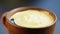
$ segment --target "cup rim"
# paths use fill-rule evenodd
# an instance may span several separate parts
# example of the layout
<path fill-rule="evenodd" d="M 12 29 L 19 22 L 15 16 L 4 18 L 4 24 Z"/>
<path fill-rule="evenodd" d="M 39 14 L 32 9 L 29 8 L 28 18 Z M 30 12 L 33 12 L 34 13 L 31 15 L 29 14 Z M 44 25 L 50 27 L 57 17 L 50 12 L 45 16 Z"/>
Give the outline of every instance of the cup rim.
<path fill-rule="evenodd" d="M 53 14 L 54 18 L 53 24 L 50 25 L 45 27 L 38 27 L 41 28 L 46 28 L 51 26 L 55 24 L 57 20 L 57 17 L 55 13 L 50 10 L 45 8 L 41 8 L 33 7 L 18 7 L 20 8 L 16 8 L 6 13 L 6 15 L 8 15 L 9 13 L 15 10 L 18 10 L 23 9 L 21 10 L 25 9 L 29 9 L 33 8 L 36 9 L 41 10 L 41 9 L 46 11 L 52 14 Z M 28 28 L 30 27 L 18 26 L 19 25 L 15 26 L 17 25 L 11 23 L 9 20 L 8 16 L 7 16 L 6 17 L 7 21 L 9 24 L 15 27 L 22 28 L 20 27 L 24 28 Z M 36 28 L 30 28 L 33 29 L 38 29 Z M 11 16 L 12 15 L 10 15 L 10 16 Z"/>

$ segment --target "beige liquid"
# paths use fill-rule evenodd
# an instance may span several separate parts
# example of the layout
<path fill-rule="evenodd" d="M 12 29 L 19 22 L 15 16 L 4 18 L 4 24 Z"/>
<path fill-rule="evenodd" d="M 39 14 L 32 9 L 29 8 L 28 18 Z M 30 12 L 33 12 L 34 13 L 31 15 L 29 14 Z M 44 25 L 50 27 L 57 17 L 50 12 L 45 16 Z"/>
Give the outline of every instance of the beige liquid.
<path fill-rule="evenodd" d="M 14 18 L 15 24 L 19 26 L 30 28 L 37 28 L 46 27 L 52 25 L 54 20 L 53 21 L 53 17 L 49 14 L 49 12 L 44 11 L 32 10 L 25 10 L 25 11 L 14 13 L 16 14 L 12 15 L 10 19 Z"/>

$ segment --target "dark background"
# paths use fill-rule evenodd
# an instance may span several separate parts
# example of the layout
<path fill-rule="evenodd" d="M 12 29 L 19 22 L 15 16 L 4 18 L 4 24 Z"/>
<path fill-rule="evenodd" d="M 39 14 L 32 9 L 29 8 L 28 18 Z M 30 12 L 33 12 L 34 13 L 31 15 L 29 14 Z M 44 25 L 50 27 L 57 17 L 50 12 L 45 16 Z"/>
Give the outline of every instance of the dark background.
<path fill-rule="evenodd" d="M 45 8 L 50 10 L 54 12 L 57 16 L 57 20 L 55 29 L 54 34 L 60 34 L 60 0 L 0 0 L 0 19 L 1 17 L 1 16 L 4 12 L 9 11 L 15 8 L 19 7 L 28 6 L 32 6 L 41 8 Z M 8 34 L 8 32 L 6 31 L 2 25 L 1 18 L 0 21 L 0 34 Z"/>

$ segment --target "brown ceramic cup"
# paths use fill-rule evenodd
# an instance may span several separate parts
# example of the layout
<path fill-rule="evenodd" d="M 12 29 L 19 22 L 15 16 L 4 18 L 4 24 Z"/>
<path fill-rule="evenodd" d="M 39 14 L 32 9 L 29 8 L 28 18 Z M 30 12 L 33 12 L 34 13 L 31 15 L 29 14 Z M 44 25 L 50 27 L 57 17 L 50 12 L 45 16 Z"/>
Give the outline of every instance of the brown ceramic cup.
<path fill-rule="evenodd" d="M 9 33 L 10 34 L 54 34 L 55 25 L 56 23 L 56 19 L 57 19 L 55 14 L 50 11 L 46 9 L 41 8 L 29 7 L 19 7 L 21 8 L 17 8 L 3 14 L 2 17 L 2 23 L 5 28 Z M 29 9 L 34 9 L 35 10 L 48 11 L 50 13 L 54 20 L 54 22 L 52 23 L 55 23 L 47 27 L 39 28 L 28 28 L 20 26 L 18 26 L 14 24 L 12 24 L 9 20 L 10 17 L 17 12 L 27 10 Z"/>

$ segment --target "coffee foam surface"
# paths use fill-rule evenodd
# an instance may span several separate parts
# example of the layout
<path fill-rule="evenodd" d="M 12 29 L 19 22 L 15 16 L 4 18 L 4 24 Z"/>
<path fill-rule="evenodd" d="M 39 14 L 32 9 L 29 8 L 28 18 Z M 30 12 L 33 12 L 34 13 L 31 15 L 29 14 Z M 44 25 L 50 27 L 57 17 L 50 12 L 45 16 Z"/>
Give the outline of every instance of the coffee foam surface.
<path fill-rule="evenodd" d="M 54 21 L 53 18 L 49 13 L 49 12 L 44 11 L 32 10 L 25 10 L 25 11 L 14 13 L 16 14 L 12 15 L 10 19 L 12 19 L 13 18 L 16 25 L 29 28 L 37 28 L 49 26 L 53 24 L 52 22 Z"/>

